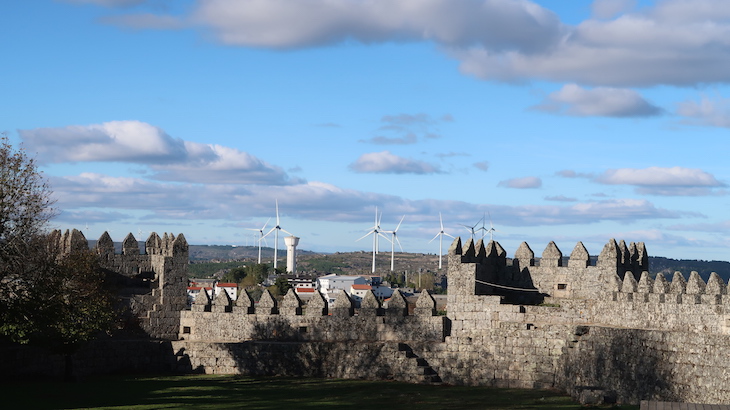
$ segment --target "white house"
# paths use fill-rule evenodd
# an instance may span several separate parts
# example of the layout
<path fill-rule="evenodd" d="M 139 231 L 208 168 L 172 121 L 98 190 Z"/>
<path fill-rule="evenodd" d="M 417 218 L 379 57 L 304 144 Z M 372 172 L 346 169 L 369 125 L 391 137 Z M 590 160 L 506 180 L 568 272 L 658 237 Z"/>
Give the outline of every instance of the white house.
<path fill-rule="evenodd" d="M 234 283 L 216 283 L 214 287 L 214 293 L 216 297 L 221 291 L 225 291 L 231 299 L 231 300 L 235 301 L 237 297 L 238 291 L 238 284 Z"/>

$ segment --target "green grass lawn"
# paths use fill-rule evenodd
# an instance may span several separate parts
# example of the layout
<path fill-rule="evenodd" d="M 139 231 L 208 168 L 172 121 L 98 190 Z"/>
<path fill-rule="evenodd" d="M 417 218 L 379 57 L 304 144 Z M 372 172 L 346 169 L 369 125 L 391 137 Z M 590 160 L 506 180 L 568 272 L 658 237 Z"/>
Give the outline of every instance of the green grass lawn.
<path fill-rule="evenodd" d="M 437 386 L 418 385 L 395 382 L 330 379 L 306 379 L 217 375 L 190 375 L 186 376 L 134 377 L 107 377 L 74 383 L 52 382 L 13 382 L 0 384 L 4 409 L 69 409 L 73 408 L 162 409 L 188 408 L 205 409 L 334 409 L 352 408 L 363 409 L 412 409 L 416 407 L 426 410 L 450 409 L 581 409 L 570 398 L 552 391 L 497 389 L 481 387 Z M 629 407 L 625 406 L 621 409 L 637 409 L 639 406 Z"/>

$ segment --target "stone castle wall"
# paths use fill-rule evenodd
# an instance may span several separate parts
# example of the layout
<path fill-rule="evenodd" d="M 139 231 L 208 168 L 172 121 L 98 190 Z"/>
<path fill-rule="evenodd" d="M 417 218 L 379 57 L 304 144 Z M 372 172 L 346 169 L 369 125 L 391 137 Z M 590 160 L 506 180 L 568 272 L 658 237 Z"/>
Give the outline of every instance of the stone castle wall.
<path fill-rule="evenodd" d="M 124 304 L 134 316 L 143 330 L 152 338 L 169 339 L 176 339 L 179 329 L 180 311 L 186 308 L 187 269 L 189 261 L 188 245 L 183 234 L 175 235 L 166 233 L 161 237 L 155 233 L 151 233 L 145 244 L 145 252 L 141 254 L 138 242 L 130 232 L 123 241 L 121 254 L 116 254 L 113 241 L 106 231 L 99 239 L 92 251 L 99 255 L 100 266 L 107 271 L 109 280 L 115 280 Z M 82 232 L 75 229 L 71 231 L 52 231 L 51 238 L 55 243 L 59 253 L 69 253 L 73 251 L 89 251 L 89 245 Z"/>
<path fill-rule="evenodd" d="M 462 242 L 457 238 L 449 249 L 447 316 L 436 316 L 435 301 L 426 291 L 421 294 L 411 315 L 400 291 L 382 305 L 370 291 L 357 309 L 346 293 L 340 293 L 331 309 L 318 294 L 305 305 L 291 291 L 279 303 L 266 291 L 257 304 L 243 291 L 234 302 L 222 291 L 214 301 L 201 291 L 191 310 L 185 310 L 187 247 L 183 235 L 150 235 L 145 254 L 141 254 L 131 234 L 125 240 L 122 254 L 114 254 L 112 241 L 103 235 L 96 248 L 106 268 L 131 281 L 128 300 L 150 335 L 170 339 L 159 362 L 179 371 L 198 371 L 210 373 L 394 379 L 412 382 L 526 388 L 561 388 L 584 402 L 607 400 L 635 403 L 646 399 L 730 404 L 730 365 L 723 360 L 722 351 L 730 345 L 730 300 L 725 283 L 715 274 L 705 283 L 697 274 L 649 277 L 645 244 L 609 241 L 593 265 L 585 247 L 579 242 L 566 260 L 554 242 L 549 243 L 539 259 L 525 242 L 519 247 L 510 261 L 498 242 Z M 64 250 L 82 247 L 83 236 L 77 231 L 56 236 Z"/>
<path fill-rule="evenodd" d="M 449 251 L 447 316 L 435 316 L 434 301 L 425 291 L 419 299 L 413 316 L 408 316 L 402 296 L 398 291 L 382 308 L 372 294 L 367 294 L 358 310 L 343 292 L 329 312 L 324 301 L 316 297 L 305 307 L 292 291 L 279 306 L 267 292 L 255 305 L 244 291 L 236 302 L 222 296 L 211 302 L 203 292 L 191 311 L 181 312 L 180 339 L 174 347 L 189 357 L 192 368 L 211 373 L 294 374 L 338 377 L 387 378 L 426 382 L 437 380 L 452 384 L 529 388 L 561 388 L 585 402 L 607 400 L 636 403 L 643 399 L 730 403 L 730 365 L 723 364 L 720 351 L 730 344 L 728 325 L 730 298 L 721 279 L 714 274 L 706 284 L 696 273 L 651 279 L 648 274 L 648 258 L 644 244 L 608 242 L 592 266 L 586 248 L 579 242 L 566 262 L 556 244 L 549 243 L 538 262 L 528 244 L 522 244 L 509 264 L 504 250 L 495 242 L 469 241 L 464 245 L 456 238 Z M 362 355 L 369 357 L 367 367 L 362 365 Z"/>

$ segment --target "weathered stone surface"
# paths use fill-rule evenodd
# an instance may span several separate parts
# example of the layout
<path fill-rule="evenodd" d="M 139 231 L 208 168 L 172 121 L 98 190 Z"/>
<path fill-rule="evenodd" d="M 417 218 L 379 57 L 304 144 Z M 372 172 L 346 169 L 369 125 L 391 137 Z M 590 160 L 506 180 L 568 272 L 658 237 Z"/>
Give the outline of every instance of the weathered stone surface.
<path fill-rule="evenodd" d="M 140 255 L 138 242 L 131 232 L 125 238 L 122 245 L 122 253 L 125 255 Z"/>
<path fill-rule="evenodd" d="M 578 242 L 571 253 L 568 265 L 569 267 L 584 268 L 589 266 L 590 257 L 587 250 L 582 242 Z"/>
<path fill-rule="evenodd" d="M 295 291 L 294 288 L 290 288 L 287 293 L 283 298 L 280 308 L 280 314 L 297 315 L 301 315 L 303 303 Z"/>
<path fill-rule="evenodd" d="M 276 299 L 272 295 L 267 288 L 262 294 L 260 299 L 256 307 L 256 314 L 265 315 L 269 315 L 278 314 L 278 308 Z"/>
<path fill-rule="evenodd" d="M 460 255 L 462 254 L 462 250 L 461 239 L 460 237 L 456 237 L 450 246 L 448 252 L 449 255 Z"/>
<path fill-rule="evenodd" d="M 328 314 L 328 305 L 326 301 L 320 292 L 316 291 L 312 297 L 309 301 L 306 306 L 306 316 L 323 316 Z"/>
<path fill-rule="evenodd" d="M 542 255 L 540 262 L 540 267 L 557 267 L 562 266 L 562 253 L 557 246 L 552 240 L 546 247 Z"/>
<path fill-rule="evenodd" d="M 216 296 L 212 306 L 211 310 L 215 312 L 228 312 L 232 311 L 233 302 L 227 292 L 221 290 Z M 200 293 L 206 293 L 202 289 Z"/>

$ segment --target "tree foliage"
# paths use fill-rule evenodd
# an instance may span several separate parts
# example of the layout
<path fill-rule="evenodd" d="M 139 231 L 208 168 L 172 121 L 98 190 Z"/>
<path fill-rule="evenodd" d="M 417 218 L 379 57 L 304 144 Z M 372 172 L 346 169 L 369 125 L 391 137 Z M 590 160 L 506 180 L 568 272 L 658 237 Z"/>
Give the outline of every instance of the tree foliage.
<path fill-rule="evenodd" d="M 30 252 L 37 251 L 39 245 L 38 237 L 42 235 L 47 223 L 54 214 L 52 207 L 51 189 L 37 168 L 35 162 L 21 149 L 16 150 L 11 144 L 7 135 L 3 133 L 0 137 L 0 281 L 8 275 L 28 268 L 27 256 Z"/>
<path fill-rule="evenodd" d="M 235 267 L 228 270 L 221 278 L 221 282 L 234 283 L 238 283 L 242 281 L 247 275 L 246 266 L 241 266 L 239 267 Z"/>
<path fill-rule="evenodd" d="M 285 277 L 281 276 L 276 279 L 275 284 L 268 288 L 274 296 L 281 296 L 285 295 L 292 286 Z"/>
<path fill-rule="evenodd" d="M 59 245 L 46 232 L 48 220 L 54 215 L 51 189 L 37 168 L 35 162 L 21 149 L 16 150 L 10 143 L 7 135 L 1 134 L 0 139 L 0 338 L 19 343 L 39 344 L 63 350 L 72 350 L 78 343 L 92 338 L 99 332 L 108 328 L 114 319 L 113 300 L 111 293 L 104 289 L 104 276 L 98 264 L 97 256 L 88 250 L 62 254 Z"/>
<path fill-rule="evenodd" d="M 110 330 L 116 317 L 113 294 L 105 285 L 104 274 L 98 263 L 98 256 L 90 251 L 77 251 L 59 256 L 49 245 L 48 252 L 42 255 L 32 255 L 36 260 L 43 259 L 43 269 L 17 275 L 3 288 L 7 292 L 3 300 L 3 308 L 0 312 L 0 335 L 15 343 L 42 345 L 61 351 L 72 351 L 79 343 L 92 339 L 103 331 Z"/>

